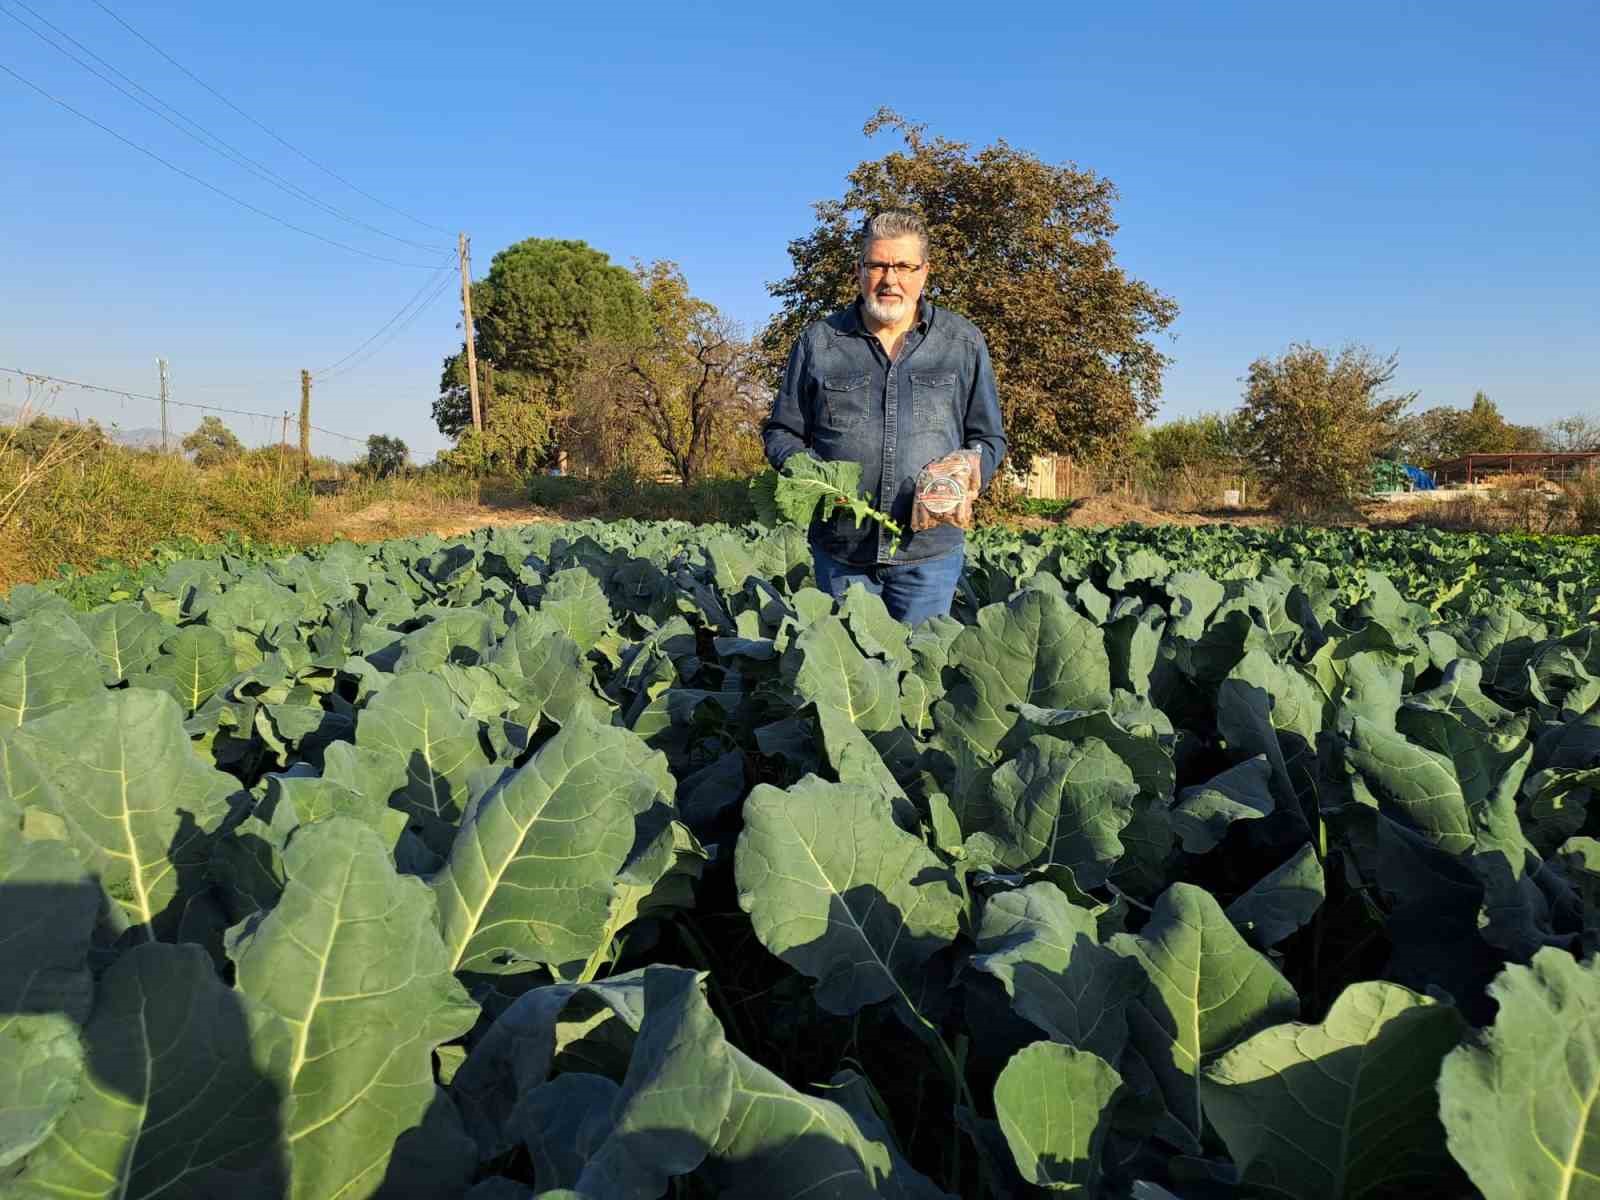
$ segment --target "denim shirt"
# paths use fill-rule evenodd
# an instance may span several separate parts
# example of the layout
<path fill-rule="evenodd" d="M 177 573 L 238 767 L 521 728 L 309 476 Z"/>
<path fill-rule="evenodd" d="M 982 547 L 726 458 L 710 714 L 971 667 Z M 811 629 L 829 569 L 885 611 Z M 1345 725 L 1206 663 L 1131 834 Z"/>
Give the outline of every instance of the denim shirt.
<path fill-rule="evenodd" d="M 860 301 L 808 327 L 791 350 L 782 385 L 762 430 L 766 456 L 775 468 L 799 450 L 825 460 L 852 460 L 862 464 L 862 492 L 906 530 L 898 552 L 876 521 L 857 527 L 847 511 L 819 515 L 810 532 L 812 543 L 839 561 L 855 564 L 922 561 L 955 552 L 964 544 L 964 530 L 947 524 L 912 533 L 910 522 L 916 475 L 929 463 L 963 447 L 980 451 L 982 483 L 986 486 L 1007 450 L 992 367 L 984 337 L 969 320 L 924 300 L 896 358 L 892 362 L 881 342 L 862 322 Z"/>

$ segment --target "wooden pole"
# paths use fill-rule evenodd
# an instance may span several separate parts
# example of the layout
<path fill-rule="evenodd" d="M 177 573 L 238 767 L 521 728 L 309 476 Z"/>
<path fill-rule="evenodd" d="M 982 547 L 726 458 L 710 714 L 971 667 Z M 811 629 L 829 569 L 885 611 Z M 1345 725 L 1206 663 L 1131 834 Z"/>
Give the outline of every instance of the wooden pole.
<path fill-rule="evenodd" d="M 302 368 L 301 375 L 301 398 L 299 424 L 299 433 L 302 479 L 310 479 L 310 414 L 311 392 L 311 372 Z"/>
<path fill-rule="evenodd" d="M 482 425 L 477 374 L 475 343 L 475 333 L 471 303 L 470 284 L 470 244 L 467 235 L 463 231 L 458 238 L 458 255 L 461 279 L 463 322 L 467 359 L 467 368 L 472 421 L 474 430 L 481 433 Z"/>
<path fill-rule="evenodd" d="M 280 438 L 278 467 L 280 482 L 283 474 L 285 455 L 286 450 L 289 419 L 289 413 L 285 411 L 282 418 L 282 430 Z"/>
<path fill-rule="evenodd" d="M 167 360 L 158 357 L 157 361 L 159 376 L 159 389 L 161 408 L 161 447 L 163 455 L 169 452 L 169 434 L 168 411 L 169 388 L 168 367 Z"/>

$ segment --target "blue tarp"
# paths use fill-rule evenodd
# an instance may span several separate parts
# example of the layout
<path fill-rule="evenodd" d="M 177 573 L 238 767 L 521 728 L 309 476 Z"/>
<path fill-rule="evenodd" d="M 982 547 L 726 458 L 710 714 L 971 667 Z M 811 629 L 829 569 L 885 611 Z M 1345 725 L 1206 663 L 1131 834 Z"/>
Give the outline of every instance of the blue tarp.
<path fill-rule="evenodd" d="M 1403 468 L 1411 482 L 1414 490 L 1432 490 L 1437 486 L 1429 473 L 1415 466 L 1404 463 Z"/>

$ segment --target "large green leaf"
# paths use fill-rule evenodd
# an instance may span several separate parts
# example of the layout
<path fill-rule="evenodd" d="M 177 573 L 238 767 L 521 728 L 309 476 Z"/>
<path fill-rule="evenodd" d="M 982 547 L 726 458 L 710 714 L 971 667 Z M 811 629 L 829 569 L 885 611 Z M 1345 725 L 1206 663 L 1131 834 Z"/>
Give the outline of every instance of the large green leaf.
<path fill-rule="evenodd" d="M 0 647 L 0 729 L 16 726 L 97 694 L 103 688 L 98 657 L 88 639 L 68 615 L 47 612 L 20 622 Z"/>
<path fill-rule="evenodd" d="M 986 753 L 992 753 L 1018 719 L 1017 710 L 1023 703 L 1045 708 L 1084 710 L 1108 708 L 1111 700 L 1110 663 L 1100 630 L 1075 611 L 1062 596 L 1027 588 L 1003 605 L 989 605 L 979 611 L 976 625 L 965 628 L 950 645 L 949 666 L 955 680 L 945 699 L 935 706 L 935 721 L 940 730 L 962 738 Z"/>
<path fill-rule="evenodd" d="M 1201 1068 L 1258 1030 L 1297 1015 L 1299 1001 L 1293 988 L 1264 956 L 1247 945 L 1210 893 L 1187 883 L 1175 883 L 1162 894 L 1138 935 L 1116 934 L 1109 946 L 1136 961 L 1145 976 L 1145 986 L 1128 1011 L 1132 1043 L 1152 1069 L 1168 1115 L 1157 1131 L 1180 1148 L 1198 1146 L 1203 1127 L 1199 1083 Z"/>
<path fill-rule="evenodd" d="M 1498 752 L 1485 737 L 1444 713 L 1410 711 L 1412 729 L 1393 732 L 1356 719 L 1346 756 L 1385 814 L 1411 828 L 1440 849 L 1453 854 L 1500 852 L 1513 872 L 1520 874 L 1527 845 L 1516 816 L 1515 799 L 1532 750 Z M 1427 746 L 1410 739 L 1411 731 L 1428 739 Z"/>
<path fill-rule="evenodd" d="M 998 1121 L 1023 1179 L 1045 1191 L 1094 1195 L 1099 1191 L 1101 1150 L 1110 1128 L 1112 1105 L 1123 1084 L 1115 1068 L 1094 1054 L 1054 1042 L 1037 1042 L 1017 1052 L 1001 1072 L 995 1085 L 994 1100 Z"/>
<path fill-rule="evenodd" d="M 882 731 L 900 724 L 899 673 L 895 665 L 864 655 L 852 640 L 846 626 L 837 616 L 827 616 L 807 627 L 795 641 L 791 653 L 798 664 L 794 672 L 794 689 L 805 699 L 837 708 L 855 727 L 867 731 Z"/>
<path fill-rule="evenodd" d="M 467 803 L 467 780 L 473 772 L 488 765 L 488 758 L 480 743 L 478 722 L 460 714 L 447 684 L 435 674 L 419 671 L 400 676 L 382 690 L 359 714 L 355 740 L 357 748 L 383 752 L 392 760 L 406 764 L 405 788 L 388 798 L 389 803 L 414 817 L 418 834 L 439 854 L 447 851 Z"/>
<path fill-rule="evenodd" d="M 434 926 L 434 902 L 422 881 L 398 875 L 380 835 L 356 821 L 341 817 L 305 826 L 292 837 L 283 859 L 288 882 L 277 906 L 257 924 L 243 928 L 231 949 L 240 992 L 287 1027 L 287 1049 L 271 1075 L 285 1099 L 284 1136 L 292 1160 L 293 1200 L 329 1200 L 376 1195 L 398 1136 L 420 1123 L 432 1105 L 443 1103 L 433 1081 L 433 1049 L 470 1029 L 479 1011 L 451 975 L 447 954 Z"/>
<path fill-rule="evenodd" d="M 981 824 L 968 828 L 967 857 L 1015 869 L 1069 866 L 1083 887 L 1101 885 L 1124 851 L 1118 834 L 1134 819 L 1134 800 L 1140 790 L 1128 765 L 1103 741 L 1093 738 L 1075 742 L 1041 734 L 1028 740 L 1017 755 L 1004 761 L 993 773 Z"/>
<path fill-rule="evenodd" d="M 200 947 L 153 944 L 134 948 L 117 960 L 102 979 L 94 1012 L 83 1033 L 88 1065 L 83 1088 L 6 1195 L 26 1200 L 71 1196 L 126 1200 L 156 1196 L 204 1200 L 234 1191 L 233 1172 L 250 1172 L 254 1186 L 268 1195 L 289 1195 L 283 1160 L 279 1080 L 290 1049 L 290 1038 L 276 1022 L 258 1019 L 236 993 L 217 980 L 210 957 Z M 296 1180 L 295 1196 L 331 1195 L 301 1190 Z"/>
<path fill-rule="evenodd" d="M 607 720 L 610 708 L 595 689 L 594 676 L 577 645 L 565 634 L 537 618 L 519 621 L 493 651 L 489 663 L 499 682 L 517 701 L 516 720 L 535 729 L 543 716 L 562 726 L 585 715 Z"/>
<path fill-rule="evenodd" d="M 1198 854 L 1211 850 L 1225 837 L 1235 821 L 1263 818 L 1275 809 L 1275 801 L 1270 786 L 1273 768 L 1266 754 L 1259 754 L 1219 774 L 1206 783 L 1184 789 L 1172 809 L 1172 819 L 1185 851 Z"/>
<path fill-rule="evenodd" d="M 11 736 L 13 750 L 31 759 L 39 773 L 54 782 L 47 792 L 48 802 L 58 806 L 79 855 L 96 876 L 112 902 L 107 917 L 114 929 L 139 929 L 142 937 L 167 939 L 176 934 L 187 904 L 204 888 L 211 838 L 230 811 L 230 798 L 240 789 L 235 779 L 202 763 L 192 750 L 177 704 L 165 694 L 147 689 L 109 691 L 30 723 Z"/>
<path fill-rule="evenodd" d="M 1600 1197 L 1600 961 L 1592 957 L 1582 965 L 1563 951 L 1547 947 L 1535 955 L 1530 966 L 1509 964 L 1489 988 L 1500 1009 L 1482 1043 L 1462 1045 L 1446 1057 L 1439 1078 L 1440 1111 L 1451 1152 L 1487 1200 L 1521 1200 L 1528 1197 Z"/>
<path fill-rule="evenodd" d="M 1127 1040 L 1126 1004 L 1141 990 L 1144 976 L 1133 962 L 1100 945 L 1095 913 L 1073 904 L 1053 883 L 1039 882 L 995 896 L 985 903 L 972 965 L 997 977 L 1011 997 L 1015 1011 L 1058 1041 L 1089 1051 L 1110 1062 L 1118 1062 Z"/>
<path fill-rule="evenodd" d="M 1202 1073 L 1201 1090 L 1205 1113 L 1226 1143 L 1248 1192 L 1305 1200 L 1328 1200 L 1385 1195 L 1453 1194 L 1453 1175 L 1434 1092 L 1440 1064 L 1467 1027 L 1455 1009 L 1388 982 L 1356 982 L 1341 993 L 1320 1025 L 1283 1024 L 1259 1032 L 1211 1063 Z"/>
<path fill-rule="evenodd" d="M 158 658 L 167 627 L 158 616 L 133 602 L 120 602 L 80 616 L 79 623 L 100 657 L 104 680 L 107 685 L 114 685 L 146 670 Z"/>
<path fill-rule="evenodd" d="M 740 907 L 749 913 L 758 938 L 766 948 L 817 982 L 815 1001 L 828 1012 L 850 1013 L 868 1004 L 895 996 L 907 1004 L 928 957 L 955 938 L 963 902 L 954 877 L 920 839 L 896 827 L 881 793 L 861 784 L 831 784 L 810 775 L 788 790 L 759 785 L 745 801 L 744 828 L 737 843 L 735 871 Z"/>
<path fill-rule="evenodd" d="M 699 979 L 693 972 L 654 968 L 645 971 L 645 1014 L 621 1088 L 611 1105 L 611 1131 L 582 1171 L 574 1190 L 620 1200 L 653 1200 L 662 1195 L 670 1179 L 688 1173 L 700 1165 L 725 1122 L 732 1097 L 735 1069 L 720 1025 L 702 996 Z"/>
<path fill-rule="evenodd" d="M 1323 868 L 1312 846 L 1308 842 L 1231 903 L 1226 911 L 1229 918 L 1251 943 L 1260 948 L 1272 947 L 1310 920 L 1325 899 L 1325 886 Z"/>
<path fill-rule="evenodd" d="M 166 682 L 171 693 L 187 712 L 193 712 L 233 677 L 237 669 L 235 648 L 231 640 L 220 631 L 202 625 L 191 625 L 177 631 L 162 643 L 160 655 L 149 669 L 150 676 Z"/>
<path fill-rule="evenodd" d="M 592 649 L 611 622 L 611 609 L 600 584 L 587 569 L 574 567 L 556 573 L 546 586 L 537 610 L 540 619 L 572 640 L 582 653 Z"/>
<path fill-rule="evenodd" d="M 617 878 L 634 842 L 636 816 L 650 806 L 660 792 L 660 778 L 641 768 L 650 753 L 630 730 L 607 726 L 571 724 L 552 737 L 527 764 L 504 777 L 480 803 L 455 840 L 447 866 L 433 881 L 450 969 L 498 973 L 527 971 L 542 963 L 557 965 L 590 957 L 606 938 Z"/>
<path fill-rule="evenodd" d="M 67 844 L 54 841 L 23 842 L 7 828 L 0 832 L 0 1169 L 22 1157 L 44 1138 L 78 1090 L 84 1060 L 76 1027 L 89 1016 L 93 983 L 88 968 L 89 943 L 100 901 L 99 891 Z"/>

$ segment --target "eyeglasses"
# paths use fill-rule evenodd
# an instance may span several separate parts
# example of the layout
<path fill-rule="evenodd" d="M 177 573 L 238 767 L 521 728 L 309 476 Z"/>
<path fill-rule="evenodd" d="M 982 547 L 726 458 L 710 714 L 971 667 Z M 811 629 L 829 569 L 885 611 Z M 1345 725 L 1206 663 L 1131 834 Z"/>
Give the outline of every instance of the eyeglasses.
<path fill-rule="evenodd" d="M 865 261 L 860 266 L 872 277 L 885 276 L 892 270 L 902 277 L 913 275 L 921 270 L 926 266 L 926 262 L 920 263 Z"/>

